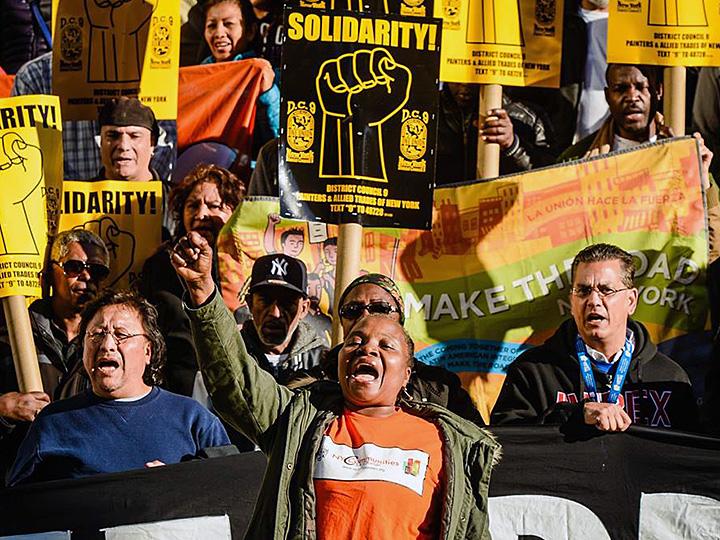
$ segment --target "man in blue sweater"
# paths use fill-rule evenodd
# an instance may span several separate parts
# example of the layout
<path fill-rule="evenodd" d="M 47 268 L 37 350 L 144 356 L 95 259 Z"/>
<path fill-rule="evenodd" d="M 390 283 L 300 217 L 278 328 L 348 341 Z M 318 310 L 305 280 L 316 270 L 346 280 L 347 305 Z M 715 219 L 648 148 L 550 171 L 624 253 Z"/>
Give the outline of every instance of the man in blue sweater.
<path fill-rule="evenodd" d="M 157 312 L 148 302 L 133 293 L 107 291 L 90 304 L 83 313 L 80 330 L 84 346 L 83 363 L 93 388 L 72 398 L 55 402 L 44 408 L 38 415 L 21 446 L 15 463 L 8 477 L 8 485 L 26 482 L 73 478 L 180 462 L 184 458 L 198 454 L 204 448 L 229 445 L 228 436 L 217 418 L 195 401 L 158 389 L 165 347 L 157 322 Z"/>

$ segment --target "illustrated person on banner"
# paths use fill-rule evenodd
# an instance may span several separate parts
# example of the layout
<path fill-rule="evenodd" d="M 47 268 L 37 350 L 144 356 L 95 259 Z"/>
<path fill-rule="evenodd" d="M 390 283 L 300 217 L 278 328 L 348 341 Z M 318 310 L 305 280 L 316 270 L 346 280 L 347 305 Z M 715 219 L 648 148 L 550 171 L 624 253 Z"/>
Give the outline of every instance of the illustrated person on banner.
<path fill-rule="evenodd" d="M 50 263 L 41 271 L 41 285 L 43 289 L 43 297 L 34 301 L 28 308 L 44 392 L 19 393 L 7 326 L 0 329 L 0 428 L 0 437 L 2 441 L 2 468 L 5 472 L 14 460 L 17 449 L 27 430 L 27 422 L 34 420 L 37 415 L 51 400 L 76 394 L 78 390 L 77 382 L 71 374 L 76 366 L 81 364 L 82 343 L 78 336 L 82 310 L 97 294 L 103 282 L 110 273 L 108 252 L 102 240 L 92 232 L 81 230 L 72 230 L 59 232 L 53 239 L 50 248 Z"/>
<path fill-rule="evenodd" d="M 302 227 L 292 227 L 282 232 L 280 236 L 280 242 L 281 252 L 290 257 L 298 258 L 304 249 L 305 241 L 305 233 Z M 268 219 L 267 224 L 263 238 L 263 244 L 267 254 L 277 253 L 275 245 L 275 226 L 280 223 L 281 217 L 277 214 L 268 214 Z"/>
<path fill-rule="evenodd" d="M 115 82 L 138 82 L 141 78 L 146 45 L 148 40 L 149 24 L 153 11 L 154 5 L 144 0 L 84 0 L 85 10 L 90 27 L 90 43 L 88 55 L 88 66 L 87 81 L 92 83 Z"/>
<path fill-rule="evenodd" d="M 632 424 L 687 430 L 698 430 L 699 413 L 688 376 L 678 364 L 657 350 L 645 326 L 631 318 L 637 306 L 638 292 L 634 285 L 635 266 L 631 255 L 618 247 L 606 244 L 594 244 L 577 254 L 572 263 L 572 286 L 570 296 L 572 319 L 565 321 L 553 336 L 542 345 L 522 353 L 510 366 L 492 415 L 492 424 L 534 424 L 567 422 L 571 425 L 585 425 L 604 431 L 624 431 Z"/>
<path fill-rule="evenodd" d="M 218 418 L 194 400 L 159 389 L 165 356 L 165 346 L 157 322 L 157 310 L 134 292 L 106 290 L 87 306 L 82 316 L 79 333 L 83 343 L 83 364 L 91 385 L 90 389 L 74 397 L 49 404 L 37 417 L 21 446 L 16 460 L 8 477 L 8 486 L 22 483 L 84 477 L 96 474 L 118 472 L 179 462 L 207 448 L 229 445 L 229 439 Z"/>
<path fill-rule="evenodd" d="M 43 154 L 40 148 L 26 142 L 20 134 L 15 132 L 5 132 L 0 138 L 0 184 L 3 190 L 3 195 L 0 199 L 0 255 L 30 254 L 35 255 L 40 254 L 40 239 L 36 238 L 29 216 L 45 214 L 42 192 L 44 175 L 43 170 Z M 12 223 L 11 231 L 7 225 Z"/>
<path fill-rule="evenodd" d="M 489 539 L 487 497 L 491 473 L 499 448 L 490 434 L 441 407 L 425 403 L 408 405 L 402 391 L 410 376 L 414 344 L 399 322 L 378 314 L 359 321 L 347 337 L 338 362 L 339 383 L 325 382 L 295 392 L 277 383 L 248 353 L 246 345 L 210 276 L 212 252 L 204 239 L 192 232 L 173 254 L 173 263 L 188 287 L 187 306 L 203 374 L 215 407 L 243 431 L 269 457 L 268 469 L 277 473 L 265 476 L 247 536 L 254 538 L 302 537 L 315 534 L 322 538 L 372 537 L 403 538 L 437 538 L 444 530 L 449 537 Z M 442 497 L 445 485 L 454 486 L 452 497 Z M 283 256 L 273 255 L 271 261 Z"/>
<path fill-rule="evenodd" d="M 382 146 L 382 125 L 398 113 L 409 99 L 413 73 L 405 66 L 397 63 L 386 49 L 379 47 L 371 50 L 361 50 L 325 61 L 320 67 L 316 80 L 317 95 L 323 112 L 322 121 L 322 147 L 320 161 L 320 178 L 366 179 L 386 183 L 388 179 L 384 150 Z"/>

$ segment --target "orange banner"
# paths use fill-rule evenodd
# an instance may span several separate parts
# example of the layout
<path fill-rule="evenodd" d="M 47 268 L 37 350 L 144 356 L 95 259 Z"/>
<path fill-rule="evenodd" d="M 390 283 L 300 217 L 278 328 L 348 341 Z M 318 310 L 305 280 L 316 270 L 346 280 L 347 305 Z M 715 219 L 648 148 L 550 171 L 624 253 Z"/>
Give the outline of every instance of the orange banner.
<path fill-rule="evenodd" d="M 262 69 L 259 61 L 254 58 L 240 61 L 186 67 L 180 68 L 177 129 L 178 133 L 178 148 L 181 152 L 190 145 L 202 141 L 211 141 L 220 142 L 238 151 L 239 155 L 251 153 L 252 139 L 255 117 L 256 101 L 260 93 Z"/>

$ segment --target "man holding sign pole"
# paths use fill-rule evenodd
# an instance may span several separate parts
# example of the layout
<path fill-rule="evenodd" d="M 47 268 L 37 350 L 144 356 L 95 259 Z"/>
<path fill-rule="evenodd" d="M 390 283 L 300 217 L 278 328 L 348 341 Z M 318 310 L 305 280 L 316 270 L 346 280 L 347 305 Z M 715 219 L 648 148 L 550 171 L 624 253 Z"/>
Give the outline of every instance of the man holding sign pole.
<path fill-rule="evenodd" d="M 560 155 L 558 162 L 595 156 L 613 151 L 625 150 L 643 144 L 674 136 L 673 130 L 665 124 L 659 106 L 663 93 L 662 72 L 656 66 L 616 64 L 609 64 L 606 73 L 606 82 L 605 95 L 610 111 L 610 116 L 599 130 L 572 146 Z M 699 142 L 699 149 L 702 166 L 701 177 L 707 197 L 708 220 L 711 264 L 720 254 L 716 239 L 720 225 L 720 204 L 717 185 L 710 181 L 710 165 L 714 154 L 705 146 L 702 136 L 696 132 L 694 136 Z"/>
<path fill-rule="evenodd" d="M 80 321 L 80 313 L 87 303 L 95 297 L 103 280 L 109 275 L 109 254 L 103 241 L 92 232 L 84 230 L 71 230 L 59 233 L 54 240 L 51 248 L 49 265 L 40 273 L 45 295 L 31 304 L 29 311 L 34 341 L 39 363 L 44 392 L 23 392 L 19 391 L 8 334 L 8 327 L 0 328 L 0 434 L 2 438 L 3 460 L 8 459 L 12 462 L 21 437 L 26 429 L 15 430 L 19 423 L 33 421 L 37 414 L 51 401 L 64 378 L 69 374 L 80 359 L 81 345 L 77 338 Z"/>
<path fill-rule="evenodd" d="M 672 129 L 666 125 L 659 109 L 663 93 L 663 84 L 661 72 L 658 68 L 652 66 L 638 65 L 610 64 L 607 69 L 605 95 L 610 111 L 610 117 L 605 121 L 600 129 L 569 148 L 560 156 L 559 161 L 566 161 L 630 148 L 642 144 L 674 136 Z M 700 134 L 695 134 L 699 141 L 704 172 L 707 179 L 712 154 L 705 146 Z"/>

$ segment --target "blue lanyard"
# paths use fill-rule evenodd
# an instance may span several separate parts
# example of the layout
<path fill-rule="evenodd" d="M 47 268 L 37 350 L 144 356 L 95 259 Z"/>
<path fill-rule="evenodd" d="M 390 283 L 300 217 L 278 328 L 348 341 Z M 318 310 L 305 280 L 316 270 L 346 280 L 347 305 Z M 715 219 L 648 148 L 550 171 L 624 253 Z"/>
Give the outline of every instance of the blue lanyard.
<path fill-rule="evenodd" d="M 617 403 L 624 382 L 631 362 L 634 346 L 630 339 L 626 338 L 621 357 L 619 360 L 608 397 L 608 403 Z M 576 351 L 586 388 L 591 399 L 598 402 L 603 401 L 599 393 L 598 393 L 592 369 L 591 361 L 588 357 L 584 343 L 579 334 L 576 339 Z"/>

